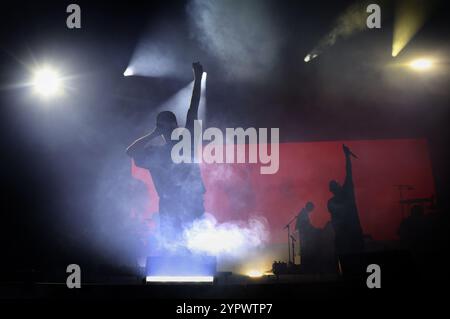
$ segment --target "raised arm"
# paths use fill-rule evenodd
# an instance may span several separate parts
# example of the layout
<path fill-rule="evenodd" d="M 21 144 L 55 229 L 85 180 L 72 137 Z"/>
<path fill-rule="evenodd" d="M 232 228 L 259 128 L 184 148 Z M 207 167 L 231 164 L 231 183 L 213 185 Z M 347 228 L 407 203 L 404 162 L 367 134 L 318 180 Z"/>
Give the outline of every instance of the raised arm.
<path fill-rule="evenodd" d="M 203 71 L 202 65 L 198 62 L 192 64 L 194 76 L 194 85 L 190 104 L 186 120 L 186 127 L 193 135 L 194 121 L 198 119 L 198 111 L 200 99 L 201 91 L 201 82 Z"/>
<path fill-rule="evenodd" d="M 351 160 L 350 158 L 351 154 L 350 150 L 347 146 L 343 145 L 343 150 L 345 155 L 346 165 L 346 175 L 345 180 L 343 185 L 344 189 L 349 190 L 353 190 L 353 185 L 352 166 Z"/>

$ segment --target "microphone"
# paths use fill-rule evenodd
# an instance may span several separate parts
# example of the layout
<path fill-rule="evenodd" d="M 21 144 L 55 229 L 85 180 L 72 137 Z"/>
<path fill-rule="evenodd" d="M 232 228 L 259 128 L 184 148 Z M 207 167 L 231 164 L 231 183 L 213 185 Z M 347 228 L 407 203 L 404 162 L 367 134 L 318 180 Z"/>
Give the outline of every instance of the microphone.
<path fill-rule="evenodd" d="M 349 151 L 349 154 L 356 159 L 358 159 L 358 158 L 353 152 Z"/>
<path fill-rule="evenodd" d="M 358 159 L 358 157 L 352 152 L 351 151 L 344 143 L 343 146 L 344 152 L 348 154 L 356 159 Z"/>

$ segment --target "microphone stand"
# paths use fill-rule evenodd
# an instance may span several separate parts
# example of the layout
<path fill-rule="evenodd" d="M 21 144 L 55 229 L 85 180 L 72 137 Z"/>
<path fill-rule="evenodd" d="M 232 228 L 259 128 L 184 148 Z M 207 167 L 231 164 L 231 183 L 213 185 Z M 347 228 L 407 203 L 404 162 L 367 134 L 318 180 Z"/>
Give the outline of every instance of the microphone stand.
<path fill-rule="evenodd" d="M 295 244 L 296 240 L 294 236 L 293 235 L 289 236 L 291 237 L 292 247 L 292 264 L 295 265 Z"/>
<path fill-rule="evenodd" d="M 291 239 L 290 226 L 291 223 L 298 218 L 298 213 L 296 216 L 292 218 L 284 228 L 285 229 L 287 229 L 288 233 L 288 265 L 291 264 L 291 242 L 290 244 Z M 295 259 L 295 253 L 293 250 L 292 254 L 294 258 L 292 259 Z M 292 264 L 294 263 L 293 261 Z"/>

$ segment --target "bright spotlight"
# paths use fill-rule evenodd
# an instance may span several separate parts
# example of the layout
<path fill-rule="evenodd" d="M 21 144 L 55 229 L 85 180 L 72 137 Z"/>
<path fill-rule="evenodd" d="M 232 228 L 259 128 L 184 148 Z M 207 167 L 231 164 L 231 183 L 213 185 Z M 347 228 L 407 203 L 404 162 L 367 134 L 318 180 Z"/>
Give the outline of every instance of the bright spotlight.
<path fill-rule="evenodd" d="M 421 59 L 417 59 L 410 62 L 409 66 L 413 69 L 419 71 L 425 71 L 431 68 L 433 64 L 433 63 L 430 59 L 422 58 Z"/>
<path fill-rule="evenodd" d="M 309 62 L 313 59 L 317 57 L 318 55 L 319 54 L 312 53 L 310 54 L 309 54 L 304 58 L 304 62 L 308 63 Z"/>
<path fill-rule="evenodd" d="M 258 278 L 263 276 L 263 272 L 262 272 L 258 270 L 250 270 L 247 274 L 249 277 L 254 278 Z"/>
<path fill-rule="evenodd" d="M 198 109 L 200 119 L 205 120 L 206 118 L 206 87 L 207 73 L 205 72 L 203 72 L 201 80 L 201 96 L 199 106 L 199 111 Z"/>
<path fill-rule="evenodd" d="M 130 76 L 134 75 L 133 69 L 131 67 L 127 67 L 123 74 L 125 76 Z"/>
<path fill-rule="evenodd" d="M 32 83 L 37 93 L 45 97 L 57 95 L 61 93 L 63 87 L 62 83 L 62 79 L 58 73 L 54 69 L 47 67 L 38 70 L 34 73 L 34 77 Z"/>

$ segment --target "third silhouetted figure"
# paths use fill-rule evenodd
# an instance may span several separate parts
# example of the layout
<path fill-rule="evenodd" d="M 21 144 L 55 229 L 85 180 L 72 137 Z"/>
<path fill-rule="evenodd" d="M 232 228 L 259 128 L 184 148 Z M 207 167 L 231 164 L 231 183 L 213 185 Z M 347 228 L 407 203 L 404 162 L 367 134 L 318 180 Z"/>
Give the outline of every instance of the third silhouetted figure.
<path fill-rule="evenodd" d="M 364 249 L 363 235 L 356 204 L 352 174 L 352 169 L 351 156 L 356 157 L 347 146 L 343 145 L 343 149 L 346 161 L 346 176 L 343 185 L 341 185 L 334 180 L 330 181 L 329 188 L 334 195 L 328 202 L 328 209 L 331 215 L 331 220 L 335 233 L 335 246 L 337 254 L 354 253 L 360 252 Z"/>

